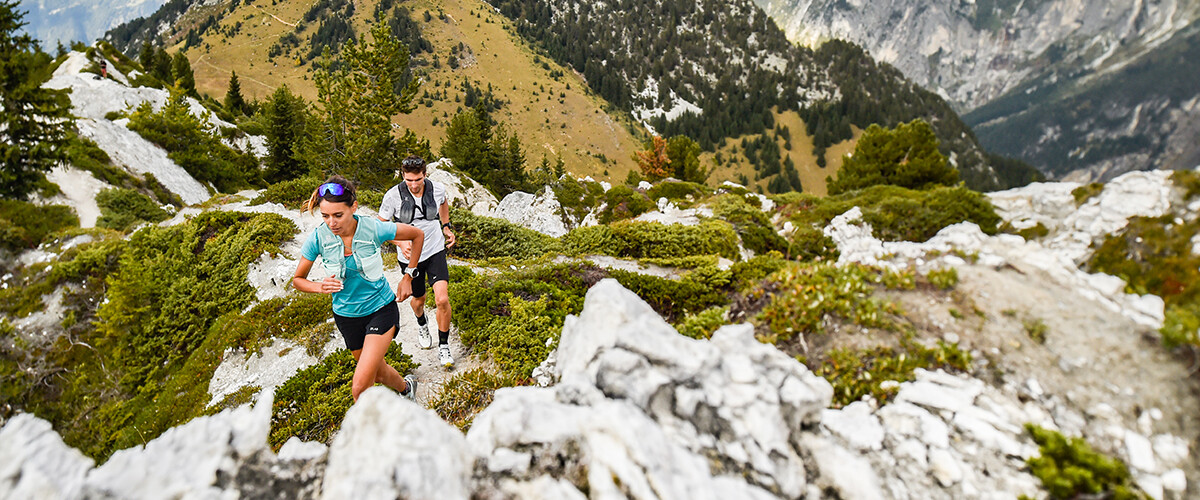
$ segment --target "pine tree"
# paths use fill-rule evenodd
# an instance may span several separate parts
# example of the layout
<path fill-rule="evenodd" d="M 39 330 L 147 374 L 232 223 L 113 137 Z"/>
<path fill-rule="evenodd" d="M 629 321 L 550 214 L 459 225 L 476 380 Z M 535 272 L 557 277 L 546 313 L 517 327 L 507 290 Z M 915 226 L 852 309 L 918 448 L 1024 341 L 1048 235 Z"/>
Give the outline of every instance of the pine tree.
<path fill-rule="evenodd" d="M 240 91 L 240 85 L 235 70 L 231 75 L 226 96 L 225 95 L 224 104 L 225 108 L 232 113 L 239 114 L 247 114 L 246 103 Z"/>
<path fill-rule="evenodd" d="M 184 90 L 186 94 L 194 98 L 200 98 L 195 88 L 195 81 L 193 71 L 187 58 L 183 51 L 178 51 L 171 61 L 171 73 L 174 79 L 175 85 Z"/>
<path fill-rule="evenodd" d="M 70 111 L 70 102 L 66 91 L 45 89 L 40 86 L 50 77 L 50 56 L 42 52 L 33 38 L 19 31 L 26 23 L 22 21 L 26 13 L 17 11 L 18 3 L 14 1 L 0 0 L 0 162 L 0 197 L 26 200 L 39 184 L 45 183 L 45 172 L 64 159 L 68 131 L 74 126 Z"/>
<path fill-rule="evenodd" d="M 908 123 L 899 125 L 894 129 L 886 129 L 872 124 L 858 141 L 853 155 L 846 158 L 835 179 L 828 182 L 828 192 L 832 195 L 880 184 L 888 184 L 914 189 L 924 189 L 937 185 L 955 186 L 959 180 L 958 173 L 938 150 L 938 140 L 928 123 L 918 119 Z"/>
<path fill-rule="evenodd" d="M 265 179 L 272 183 L 299 177 L 307 173 L 307 168 L 301 160 L 299 153 L 299 143 L 303 136 L 308 118 L 307 106 L 303 98 L 292 94 L 289 88 L 285 85 L 278 88 L 263 106 L 263 111 L 267 121 L 266 132 L 268 155 L 265 160 L 266 166 Z"/>
<path fill-rule="evenodd" d="M 155 51 L 153 46 L 148 39 L 142 45 L 138 60 L 142 67 L 144 73 L 150 73 L 153 71 L 155 63 Z"/>
<path fill-rule="evenodd" d="M 701 151 L 700 145 L 685 135 L 678 135 L 671 138 L 667 144 L 666 152 L 670 162 L 673 178 L 690 182 L 703 183 L 707 178 L 710 172 L 701 166 L 699 158 Z"/>
<path fill-rule="evenodd" d="M 429 157 L 429 144 L 409 131 L 399 140 L 393 138 L 391 119 L 398 114 L 412 112 L 415 108 L 412 102 L 418 92 L 418 82 L 413 78 L 400 92 L 396 92 L 396 82 L 401 79 L 409 64 L 409 54 L 406 47 L 391 34 L 386 23 L 376 23 L 370 31 L 374 42 L 367 42 L 366 37 L 348 42 L 341 50 L 339 63 L 335 69 L 330 50 L 326 47 L 314 79 L 318 92 L 315 115 L 302 143 L 302 156 L 311 168 L 324 174 L 341 174 L 367 188 L 382 189 L 389 187 L 400 159 L 410 153 Z"/>

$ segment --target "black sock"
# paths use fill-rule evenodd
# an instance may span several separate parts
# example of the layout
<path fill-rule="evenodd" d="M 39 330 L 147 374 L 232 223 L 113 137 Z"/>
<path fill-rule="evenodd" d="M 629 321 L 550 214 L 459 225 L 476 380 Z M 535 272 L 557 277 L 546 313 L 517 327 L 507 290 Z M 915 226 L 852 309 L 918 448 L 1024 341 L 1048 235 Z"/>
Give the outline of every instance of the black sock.
<path fill-rule="evenodd" d="M 443 331 L 439 330 L 439 345 L 444 345 L 448 344 L 448 339 L 449 331 Z"/>
<path fill-rule="evenodd" d="M 416 317 L 417 322 L 419 326 L 423 326 L 426 325 L 427 321 L 426 317 L 423 313 L 422 315 Z"/>

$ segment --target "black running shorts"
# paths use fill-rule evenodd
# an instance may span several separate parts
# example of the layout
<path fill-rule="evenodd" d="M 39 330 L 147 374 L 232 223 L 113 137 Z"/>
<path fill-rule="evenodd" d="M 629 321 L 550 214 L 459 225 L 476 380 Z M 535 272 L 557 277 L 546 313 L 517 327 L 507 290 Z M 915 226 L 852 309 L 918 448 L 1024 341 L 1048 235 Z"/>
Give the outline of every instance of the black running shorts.
<path fill-rule="evenodd" d="M 347 349 L 351 351 L 359 350 L 363 348 L 365 337 L 372 334 L 383 335 L 394 328 L 398 330 L 399 316 L 399 311 L 395 301 L 391 301 L 370 315 L 363 317 L 347 317 L 334 314 L 335 323 L 343 337 Z"/>
<path fill-rule="evenodd" d="M 417 274 L 412 280 L 412 297 L 424 297 L 426 293 L 426 280 L 431 288 L 438 281 L 444 281 L 449 282 L 449 276 L 445 250 L 442 250 L 417 265 Z M 407 270 L 406 264 L 402 270 Z"/>

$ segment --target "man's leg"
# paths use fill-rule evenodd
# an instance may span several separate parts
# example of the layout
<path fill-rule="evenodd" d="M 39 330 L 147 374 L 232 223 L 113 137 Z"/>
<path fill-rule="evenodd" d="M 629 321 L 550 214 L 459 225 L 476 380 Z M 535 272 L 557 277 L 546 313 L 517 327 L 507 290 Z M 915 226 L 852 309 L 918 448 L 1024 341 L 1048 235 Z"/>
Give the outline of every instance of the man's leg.
<path fill-rule="evenodd" d="M 450 302 L 448 296 L 448 282 L 444 280 L 434 283 L 432 288 L 435 296 L 437 326 L 439 331 L 439 344 L 447 343 L 447 336 L 442 336 L 442 332 L 446 332 L 445 335 L 449 333 L 452 317 L 452 311 Z"/>

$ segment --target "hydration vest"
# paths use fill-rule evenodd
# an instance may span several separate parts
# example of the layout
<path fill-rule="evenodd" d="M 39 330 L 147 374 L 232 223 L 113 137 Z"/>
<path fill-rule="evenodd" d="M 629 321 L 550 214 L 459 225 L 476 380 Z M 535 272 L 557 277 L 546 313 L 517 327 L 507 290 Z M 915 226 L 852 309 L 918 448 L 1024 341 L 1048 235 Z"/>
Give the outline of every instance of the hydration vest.
<path fill-rule="evenodd" d="M 383 279 L 383 262 L 379 246 L 376 242 L 376 222 L 384 224 L 380 221 L 369 221 L 365 222 L 357 215 L 353 216 L 358 222 L 352 242 L 352 255 L 358 267 L 360 275 L 365 279 L 372 282 Z M 315 230 L 324 268 L 327 273 L 335 276 L 340 280 L 345 281 L 344 243 L 341 237 L 334 234 L 329 228 L 327 224 L 321 223 Z"/>
<path fill-rule="evenodd" d="M 396 186 L 401 198 L 401 205 L 393 215 L 393 221 L 407 224 L 411 224 L 415 217 L 416 201 L 405 184 Z M 424 187 L 422 199 L 422 203 L 424 210 L 423 220 L 440 220 L 437 204 L 435 202 L 432 183 L 427 177 L 424 181 Z"/>

